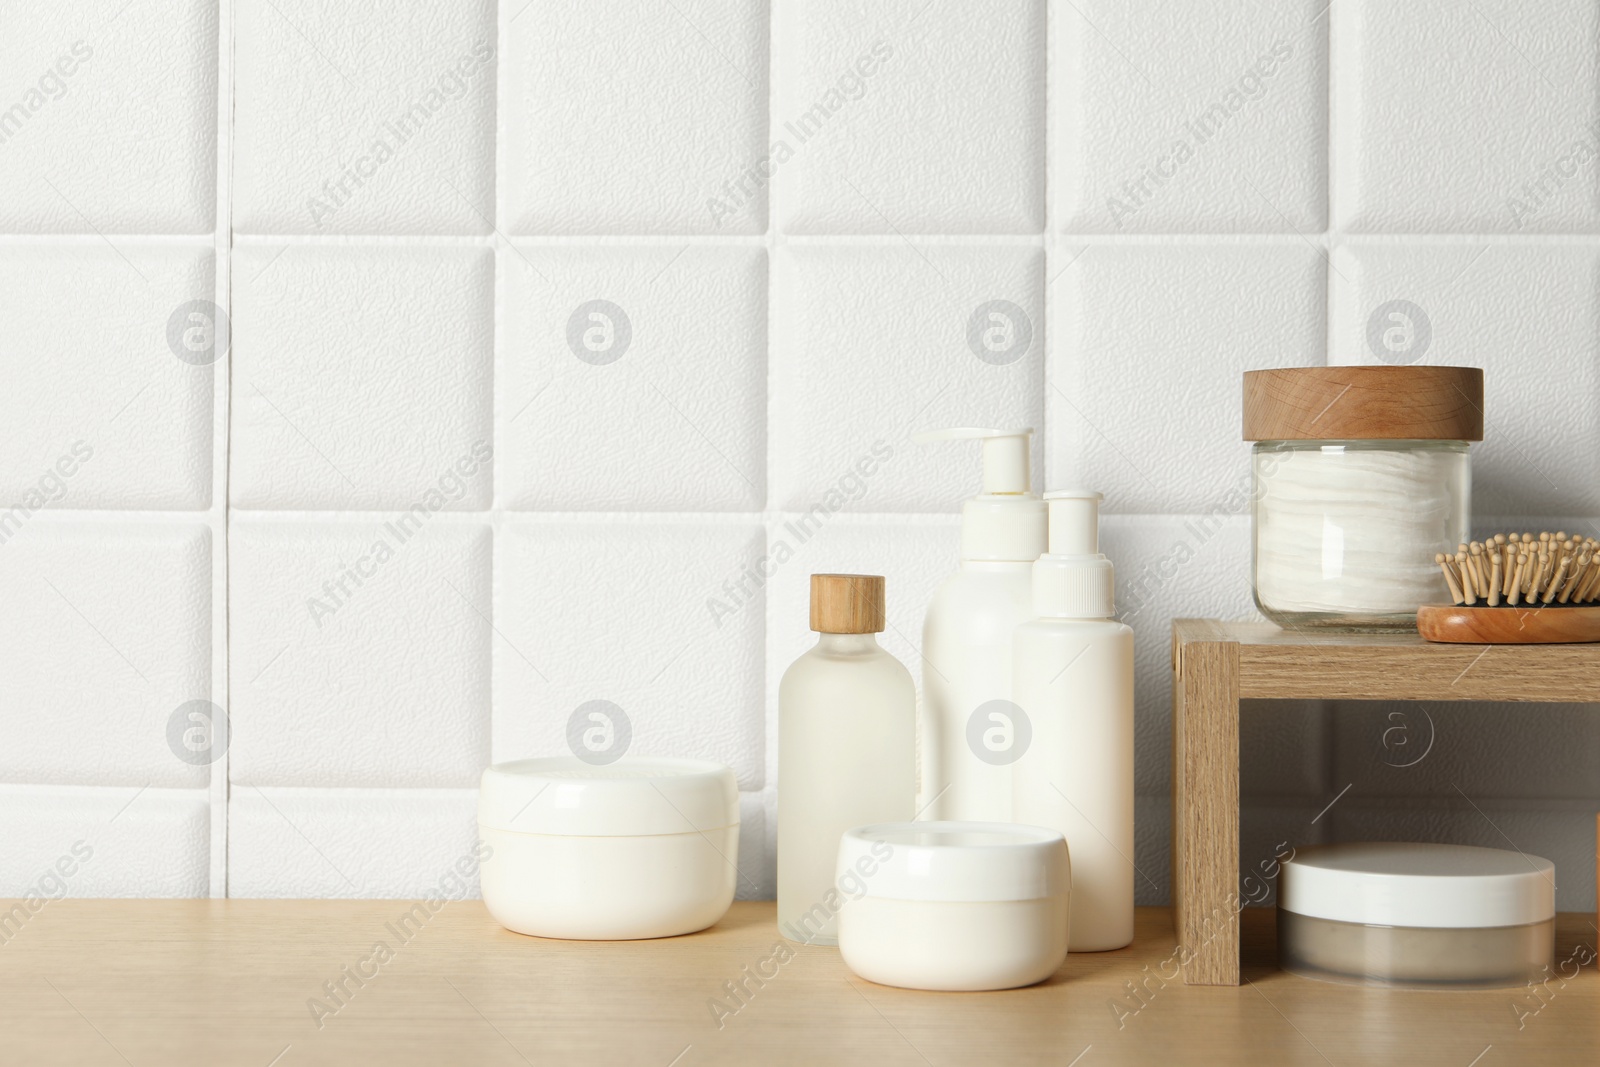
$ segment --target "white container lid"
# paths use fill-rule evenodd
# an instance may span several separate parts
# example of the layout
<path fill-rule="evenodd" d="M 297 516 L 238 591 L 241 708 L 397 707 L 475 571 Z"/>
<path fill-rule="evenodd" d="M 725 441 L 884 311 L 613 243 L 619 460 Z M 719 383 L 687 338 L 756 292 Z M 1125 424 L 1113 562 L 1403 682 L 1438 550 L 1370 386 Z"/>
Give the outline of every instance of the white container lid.
<path fill-rule="evenodd" d="M 653 836 L 718 829 L 739 824 L 739 798 L 735 776 L 729 768 L 713 762 L 686 759 L 625 757 L 607 765 L 593 765 L 570 756 L 532 759 L 497 764 L 485 770 L 480 783 L 478 822 L 484 828 L 522 833 L 561 836 Z"/>
<path fill-rule="evenodd" d="M 868 825 L 847 831 L 842 837 L 837 872 L 842 879 L 848 869 L 855 872 L 857 887 L 865 882 L 865 896 L 888 899 L 963 902 L 1029 900 L 1069 895 L 1070 867 L 1066 842 L 1060 833 L 1044 828 L 1013 823 L 930 821 Z"/>
<path fill-rule="evenodd" d="M 1300 850 L 1280 866 L 1279 907 L 1299 915 L 1367 925 L 1432 928 L 1481 928 L 1522 925 L 1549 920 L 1555 915 L 1554 866 L 1549 860 L 1513 851 L 1459 845 L 1381 842 L 1327 845 Z"/>

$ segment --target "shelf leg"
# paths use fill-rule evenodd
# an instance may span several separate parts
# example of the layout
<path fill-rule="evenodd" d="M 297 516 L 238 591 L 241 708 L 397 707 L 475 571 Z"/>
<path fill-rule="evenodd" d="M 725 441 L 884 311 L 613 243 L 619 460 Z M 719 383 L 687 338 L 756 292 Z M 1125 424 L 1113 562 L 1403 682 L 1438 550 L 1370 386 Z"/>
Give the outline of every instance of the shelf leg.
<path fill-rule="evenodd" d="M 1238 892 L 1239 862 L 1239 656 L 1237 643 L 1226 641 L 1181 642 L 1175 647 L 1173 697 L 1172 880 L 1171 891 L 1184 983 L 1192 985 L 1238 985 L 1240 981 Z"/>

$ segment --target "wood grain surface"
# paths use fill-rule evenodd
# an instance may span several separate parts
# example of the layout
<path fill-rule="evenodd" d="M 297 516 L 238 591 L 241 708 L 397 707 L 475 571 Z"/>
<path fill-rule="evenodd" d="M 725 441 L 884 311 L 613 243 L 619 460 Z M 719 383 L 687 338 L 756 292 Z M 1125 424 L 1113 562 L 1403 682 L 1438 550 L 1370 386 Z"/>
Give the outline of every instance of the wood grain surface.
<path fill-rule="evenodd" d="M 1478 368 L 1430 366 L 1336 366 L 1271 369 L 1245 372 L 1243 390 L 1243 436 L 1245 440 L 1432 440 L 1481 441 L 1484 427 L 1483 372 Z"/>
<path fill-rule="evenodd" d="M 1483 607 L 1452 605 L 1424 605 L 1418 609 L 1417 628 L 1420 636 L 1431 642 L 1480 644 L 1600 643 L 1600 607 L 1572 606 L 1533 608 L 1507 606 Z"/>
<path fill-rule="evenodd" d="M 1230 930 L 1238 896 L 1239 868 L 1239 738 L 1238 645 L 1228 641 L 1195 642 L 1183 646 L 1181 668 L 1174 677 L 1171 894 L 1181 943 L 1190 948 L 1182 962 L 1185 983 L 1238 985 L 1240 973 L 1236 931 Z"/>
<path fill-rule="evenodd" d="M 1320 983 L 1277 972 L 1271 911 L 1245 910 L 1242 986 L 1188 987 L 1174 979 L 1173 919 L 1166 909 L 1138 909 L 1135 944 L 1117 952 L 1073 955 L 1049 982 L 1023 990 L 969 994 L 915 992 L 873 985 L 849 975 L 835 949 L 797 947 L 792 958 L 768 965 L 776 938 L 772 903 L 740 903 L 712 930 L 680 938 L 622 943 L 548 941 L 511 934 L 496 926 L 476 900 L 448 904 L 404 942 L 389 929 L 410 905 L 401 901 L 60 901 L 49 903 L 0 945 L 0 1062 L 10 1065 L 356 1065 L 521 1065 L 616 1064 L 685 1067 L 700 1064 L 984 1065 L 1233 1064 L 1567 1065 L 1594 1062 L 1600 1045 L 1600 981 L 1593 966 L 1570 967 L 1536 995 L 1524 989 L 1463 993 L 1384 992 Z M 370 955 L 379 941 L 390 943 L 393 956 L 318 1025 L 306 1003 Z M 1557 960 L 1568 959 L 1576 943 L 1595 944 L 1590 914 L 1560 919 Z M 734 1004 L 724 984 L 743 981 L 751 992 L 737 1009 L 716 1017 L 710 1003 Z M 772 974 L 761 985 L 746 977 L 760 967 Z"/>
<path fill-rule="evenodd" d="M 1504 645 L 1482 646 L 1430 643 L 1415 634 L 1370 635 L 1289 631 L 1265 622 L 1218 622 L 1210 620 L 1178 620 L 1174 622 L 1174 647 L 1190 641 L 1233 641 L 1239 643 L 1240 698 L 1580 702 L 1600 702 L 1600 645 Z"/>
<path fill-rule="evenodd" d="M 1190 985 L 1234 985 L 1240 981 L 1237 927 L 1223 922 L 1241 895 L 1239 840 L 1239 700 L 1252 699 L 1596 702 L 1600 700 L 1600 646 L 1573 644 L 1470 645 L 1430 643 L 1417 634 L 1370 635 L 1292 631 L 1264 623 L 1182 619 L 1173 623 L 1172 808 L 1170 885 L 1184 956 L 1181 978 Z"/>
<path fill-rule="evenodd" d="M 876 575 L 834 574 L 812 574 L 810 584 L 810 627 L 813 631 L 840 634 L 879 633 L 885 629 L 885 577 Z"/>

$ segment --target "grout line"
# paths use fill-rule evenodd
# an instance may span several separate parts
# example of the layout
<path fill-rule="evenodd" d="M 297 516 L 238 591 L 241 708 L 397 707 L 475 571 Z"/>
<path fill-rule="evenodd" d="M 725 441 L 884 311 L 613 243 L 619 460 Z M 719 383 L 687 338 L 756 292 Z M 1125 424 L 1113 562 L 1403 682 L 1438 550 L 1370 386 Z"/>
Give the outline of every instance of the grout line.
<path fill-rule="evenodd" d="M 1042 229 L 1013 233 L 813 234 L 618 233 L 564 234 L 440 234 L 382 234 L 340 235 L 234 232 L 231 239 L 240 247 L 476 247 L 493 249 L 503 242 L 518 247 L 641 247 L 720 246 L 770 249 L 781 246 L 866 247 L 904 248 L 906 244 L 933 247 L 1047 247 L 1054 239 L 1073 246 L 1143 246 L 1164 247 L 1211 246 L 1303 246 L 1305 240 L 1331 247 L 1342 245 L 1387 245 L 1399 247 L 1554 246 L 1600 247 L 1600 230 L 1563 232 L 1391 233 L 1336 230 L 1332 229 L 1249 233 L 1199 230 L 1118 234 L 1069 230 L 1053 232 Z M 102 240 L 93 234 L 0 234 L 0 246 L 99 246 Z M 205 246 L 209 235 L 116 233 L 121 241 L 154 245 Z"/>
<path fill-rule="evenodd" d="M 1336 15 L 1331 9 L 1324 10 L 1328 20 L 1322 29 L 1325 61 L 1324 95 L 1322 103 L 1324 123 L 1324 155 L 1323 159 L 1324 221 L 1330 246 L 1340 243 L 1335 225 L 1336 213 L 1336 154 L 1337 148 L 1335 122 L 1338 113 L 1335 104 L 1337 89 L 1335 78 L 1338 33 L 1335 26 Z M 1334 285 L 1332 275 L 1328 280 L 1328 297 L 1325 306 L 1327 334 L 1325 364 L 1333 353 L 1332 316 L 1327 313 L 1331 305 L 1331 296 Z"/>
<path fill-rule="evenodd" d="M 785 318 L 780 315 L 778 295 L 781 269 L 786 279 L 787 273 L 778 256 L 777 218 L 780 212 L 778 193 L 782 175 L 778 175 L 765 189 L 765 227 L 761 236 L 766 259 L 766 335 L 761 349 L 765 358 L 765 396 L 763 401 L 762 480 L 762 551 L 770 554 L 780 521 L 775 515 L 768 515 L 778 474 L 770 441 L 777 414 L 774 404 L 777 369 L 781 361 L 777 338 L 786 335 Z M 769 696 L 770 666 L 770 640 L 773 633 L 773 597 L 763 588 L 760 607 L 761 632 L 758 645 L 760 745 L 759 764 L 763 786 L 774 789 L 778 778 L 776 734 L 768 730 L 768 704 L 770 698 L 774 723 L 776 719 L 776 696 Z M 770 143 L 773 122 L 780 105 L 778 87 L 783 70 L 777 46 L 779 10 L 777 4 L 767 4 L 767 86 L 764 140 Z M 770 877 L 776 897 L 777 831 L 776 805 L 762 798 L 763 830 L 761 837 L 762 863 L 757 876 L 764 881 Z"/>
<path fill-rule="evenodd" d="M 0 247 L 97 248 L 104 244 L 102 237 L 94 234 L 68 233 L 0 233 Z M 186 249 L 215 249 L 216 232 L 203 232 L 187 234 L 123 233 L 110 234 L 126 245 L 141 245 L 149 247 Z"/>
<path fill-rule="evenodd" d="M 1002 247 L 1046 249 L 1058 244 L 1075 247 L 1303 247 L 1306 241 L 1328 249 L 1347 246 L 1416 248 L 1537 247 L 1600 248 L 1600 229 L 1591 232 L 1374 233 L 1338 230 L 1249 233 L 1194 231 L 1158 233 L 1112 234 L 1077 231 L 1048 232 L 1042 229 L 1016 234 L 924 233 L 889 234 L 640 234 L 440 235 L 367 234 L 349 235 L 277 234 L 236 232 L 229 235 L 232 247 L 257 249 L 330 247 L 356 250 L 374 248 L 476 248 L 493 251 L 505 244 L 515 248 L 709 248 L 848 247 L 904 249 L 907 243 L 919 248 Z M 98 247 L 104 244 L 96 234 L 0 234 L 0 248 L 49 248 Z M 214 248 L 213 234 L 113 233 L 123 245 L 158 248 Z"/>
<path fill-rule="evenodd" d="M 214 640 L 220 641 L 215 686 L 220 685 L 228 748 L 210 765 L 214 803 L 220 810 L 214 815 L 212 897 L 229 897 L 230 861 L 231 748 L 234 737 L 231 662 L 231 575 L 229 498 L 231 483 L 231 403 L 234 356 L 231 327 L 233 314 L 233 166 L 236 119 L 236 0 L 228 0 L 219 6 L 219 98 L 218 109 L 218 230 L 217 234 L 218 298 L 230 324 L 228 349 L 224 358 L 218 361 L 216 415 L 220 472 L 213 471 L 214 494 L 213 507 L 219 511 L 220 536 L 213 538 L 213 569 L 217 582 L 213 611 L 220 633 Z"/>
<path fill-rule="evenodd" d="M 494 275 L 493 288 L 490 388 L 491 399 L 490 438 L 494 458 L 509 454 L 509 424 L 522 414 L 520 410 L 507 421 L 500 384 L 503 370 L 508 361 L 505 311 L 510 280 L 502 262 L 500 239 L 507 231 L 506 189 L 501 177 L 507 172 L 507 142 L 504 101 L 510 97 L 513 66 L 508 60 L 513 24 L 532 4 L 532 0 L 504 0 L 496 4 L 495 33 L 492 178 L 494 182 L 491 233 Z M 497 504 L 501 498 L 502 464 L 491 460 L 489 491 L 490 546 L 488 554 L 488 615 L 492 632 L 496 619 L 502 621 L 499 568 L 501 560 L 500 532 L 504 518 Z M 506 716 L 499 713 L 503 661 L 509 642 L 490 639 L 489 644 L 489 674 L 486 741 L 491 765 L 501 755 L 496 746 L 497 722 L 505 722 Z M 524 410 L 552 383 L 548 383 L 524 405 Z"/>

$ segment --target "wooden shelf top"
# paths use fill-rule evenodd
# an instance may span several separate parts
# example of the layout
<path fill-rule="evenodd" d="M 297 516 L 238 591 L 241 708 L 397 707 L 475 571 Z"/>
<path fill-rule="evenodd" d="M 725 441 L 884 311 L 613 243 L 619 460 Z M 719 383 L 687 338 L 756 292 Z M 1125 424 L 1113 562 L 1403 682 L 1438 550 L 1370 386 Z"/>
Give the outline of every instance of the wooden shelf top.
<path fill-rule="evenodd" d="M 1522 645 L 1477 645 L 1429 643 L 1416 634 L 1351 634 L 1285 630 L 1265 621 L 1232 622 L 1204 619 L 1180 619 L 1173 622 L 1174 667 L 1180 671 L 1184 647 L 1195 643 L 1237 646 L 1240 698 L 1475 701 L 1600 702 L 1600 644 Z"/>
<path fill-rule="evenodd" d="M 1382 992 L 1311 981 L 1275 971 L 1272 911 L 1252 908 L 1243 913 L 1244 984 L 1235 988 L 1187 987 L 1175 979 L 1174 934 L 1167 909 L 1139 908 L 1134 945 L 1118 952 L 1073 955 L 1050 981 L 1024 990 L 972 994 L 915 992 L 874 985 L 849 974 L 835 949 L 792 945 L 792 957 L 773 963 L 778 937 L 771 902 L 741 902 L 713 929 L 681 938 L 628 942 L 562 942 L 518 936 L 497 927 L 477 900 L 447 904 L 403 939 L 393 931 L 411 901 L 64 900 L 48 903 L 0 944 L 0 1062 L 20 1064 L 302 1065 L 525 1064 L 764 1065 L 805 1064 L 1048 1064 L 1385 1063 L 1467 1065 L 1493 1045 L 1488 1063 L 1591 1063 L 1600 1037 L 1600 979 L 1593 965 L 1561 971 L 1541 998 L 1521 989 L 1450 993 Z M 1588 914 L 1558 921 L 1557 961 L 1594 936 Z M 337 1010 L 314 1019 L 309 1001 L 331 1002 L 324 983 L 343 982 L 349 993 Z M 379 942 L 392 950 L 387 961 L 368 965 Z M 749 989 L 741 1004 L 729 996 L 729 982 Z M 738 1008 L 714 1015 L 713 1001 Z"/>

